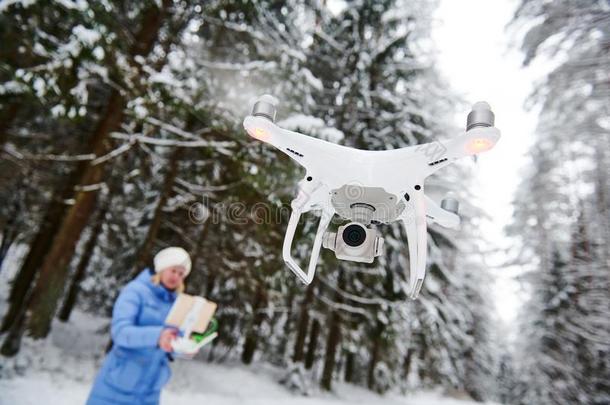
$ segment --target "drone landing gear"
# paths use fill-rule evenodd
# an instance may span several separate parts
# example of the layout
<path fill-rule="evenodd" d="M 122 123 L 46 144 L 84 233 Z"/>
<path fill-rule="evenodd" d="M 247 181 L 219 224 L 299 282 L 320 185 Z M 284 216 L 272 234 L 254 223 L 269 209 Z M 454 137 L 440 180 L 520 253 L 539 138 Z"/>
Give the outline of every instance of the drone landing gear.
<path fill-rule="evenodd" d="M 425 211 L 425 196 L 423 191 L 414 193 L 412 209 L 406 210 L 401 217 L 402 222 L 406 232 L 409 252 L 409 260 L 410 264 L 409 275 L 409 289 L 408 294 L 410 299 L 416 299 L 420 292 L 426 273 L 427 247 L 427 227 Z"/>
<path fill-rule="evenodd" d="M 283 259 L 292 272 L 306 285 L 310 284 L 314 276 L 319 255 L 323 240 L 324 234 L 335 212 L 330 204 L 322 206 L 312 204 L 312 201 L 320 201 L 323 195 L 328 193 L 327 189 L 318 182 L 312 182 L 309 173 L 305 178 L 299 182 L 299 190 L 297 196 L 291 203 L 292 210 L 285 236 L 283 246 Z M 291 253 L 294 235 L 302 214 L 315 208 L 322 208 L 318 228 L 316 233 L 308 267 L 305 273 L 293 258 Z"/>
<path fill-rule="evenodd" d="M 291 252 L 292 244 L 295 232 L 303 210 L 293 208 L 286 233 L 283 246 L 283 259 L 292 272 L 305 284 L 310 284 L 313 279 L 323 239 L 324 234 L 334 213 L 329 211 L 322 211 L 311 254 L 307 272 L 305 273 L 292 257 Z"/>

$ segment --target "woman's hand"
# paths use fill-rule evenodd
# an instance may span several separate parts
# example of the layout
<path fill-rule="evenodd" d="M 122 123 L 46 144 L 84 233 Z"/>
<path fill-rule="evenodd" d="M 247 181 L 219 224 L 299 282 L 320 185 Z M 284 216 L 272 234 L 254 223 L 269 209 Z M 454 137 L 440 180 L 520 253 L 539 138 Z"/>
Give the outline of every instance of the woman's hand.
<path fill-rule="evenodd" d="M 161 349 L 169 353 L 173 351 L 171 344 L 172 341 L 177 338 L 178 330 L 171 328 L 166 328 L 162 330 L 159 339 L 158 344 Z"/>

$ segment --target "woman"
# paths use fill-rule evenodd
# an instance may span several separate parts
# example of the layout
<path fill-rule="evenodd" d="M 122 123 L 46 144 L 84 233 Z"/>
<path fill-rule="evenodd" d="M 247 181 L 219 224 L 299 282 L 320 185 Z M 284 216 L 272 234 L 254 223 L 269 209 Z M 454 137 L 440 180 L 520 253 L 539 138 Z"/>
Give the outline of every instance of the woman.
<path fill-rule="evenodd" d="M 112 348 L 107 355 L 97 376 L 86 405 L 119 404 L 158 404 L 161 390 L 170 378 L 169 357 L 172 350 L 171 343 L 177 336 L 178 331 L 174 328 L 164 327 L 164 321 L 178 293 L 184 290 L 184 279 L 191 271 L 191 259 L 184 249 L 177 247 L 169 247 L 158 252 L 154 259 L 154 270 L 144 269 L 137 277 L 123 288 L 114 306 L 111 326 Z"/>

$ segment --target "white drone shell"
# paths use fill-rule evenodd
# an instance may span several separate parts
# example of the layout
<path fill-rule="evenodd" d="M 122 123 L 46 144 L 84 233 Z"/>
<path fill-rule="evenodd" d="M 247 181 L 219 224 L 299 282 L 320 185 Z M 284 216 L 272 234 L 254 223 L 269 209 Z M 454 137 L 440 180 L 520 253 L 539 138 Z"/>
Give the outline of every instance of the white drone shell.
<path fill-rule="evenodd" d="M 290 269 L 307 285 L 312 282 L 324 234 L 332 218 L 337 212 L 336 201 L 332 200 L 333 192 L 349 184 L 364 189 L 381 188 L 395 199 L 393 204 L 403 204 L 404 208 L 397 215 L 386 218 L 388 222 L 401 221 L 407 234 L 410 262 L 408 294 L 414 300 L 418 295 L 425 276 L 427 248 L 427 218 L 445 227 L 458 228 L 460 221 L 457 211 L 457 201 L 444 203 L 446 210 L 424 194 L 424 180 L 433 173 L 463 157 L 474 155 L 491 149 L 500 138 L 500 131 L 494 127 L 494 117 L 488 104 L 484 102 L 476 103 L 468 117 L 468 129 L 457 136 L 448 140 L 383 151 L 371 151 L 351 148 L 281 128 L 274 123 L 277 99 L 267 95 L 259 98 L 254 105 L 252 115 L 246 117 L 243 124 L 248 134 L 281 150 L 306 169 L 305 178 L 300 181 L 298 194 L 291 204 L 292 210 L 283 245 L 283 258 Z M 319 208 L 321 215 L 307 271 L 303 271 L 291 255 L 292 242 L 301 213 Z"/>

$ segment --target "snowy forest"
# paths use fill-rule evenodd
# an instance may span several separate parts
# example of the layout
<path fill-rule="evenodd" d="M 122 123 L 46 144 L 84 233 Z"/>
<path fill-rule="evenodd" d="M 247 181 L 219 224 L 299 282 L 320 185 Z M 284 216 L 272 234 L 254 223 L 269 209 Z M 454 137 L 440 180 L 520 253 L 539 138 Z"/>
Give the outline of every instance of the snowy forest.
<path fill-rule="evenodd" d="M 410 260 L 403 229 L 396 223 L 377 225 L 385 240 L 385 253 L 370 264 L 339 260 L 323 248 L 314 282 L 305 286 L 288 269 L 281 256 L 291 201 L 305 172 L 287 156 L 247 135 L 242 124 L 257 97 L 267 93 L 279 98 L 278 126 L 358 149 L 387 150 L 439 140 L 463 130 L 452 121 L 456 106 L 463 102 L 437 68 L 430 41 L 437 0 L 220 0 L 200 1 L 178 0 L 0 0 L 0 333 L 0 404 L 5 390 L 15 405 L 36 383 L 15 388 L 17 378 L 69 366 L 89 371 L 66 371 L 88 390 L 110 340 L 110 317 L 120 289 L 151 263 L 155 253 L 166 246 L 181 246 L 190 253 L 193 270 L 186 280 L 186 292 L 217 302 L 218 337 L 193 360 L 171 364 L 177 377 L 185 366 L 189 370 L 272 369 L 276 384 L 296 399 L 327 395 L 346 385 L 360 388 L 372 398 L 434 390 L 470 401 L 509 404 L 609 404 L 610 395 L 610 2 L 606 0 L 519 0 L 506 29 L 522 55 L 523 69 L 543 58 L 553 67 L 535 84 L 525 107 L 538 112 L 536 133 L 530 133 L 526 165 L 510 169 L 520 182 L 512 201 L 512 222 L 502 225 L 515 246 L 506 253 L 505 264 L 519 267 L 518 281 L 527 297 L 516 317 L 514 342 L 499 328 L 492 293 L 493 273 L 480 258 L 489 242 L 478 228 L 484 211 L 471 196 L 476 159 L 451 166 L 426 180 L 427 190 L 436 197 L 452 191 L 461 203 L 459 232 L 429 224 L 427 274 L 419 299 L 410 300 L 405 289 Z M 317 221 L 310 212 L 299 230 L 296 250 L 302 262 L 308 259 Z M 189 391 L 186 378 L 169 390 Z M 220 397 L 203 403 L 224 403 Z"/>

